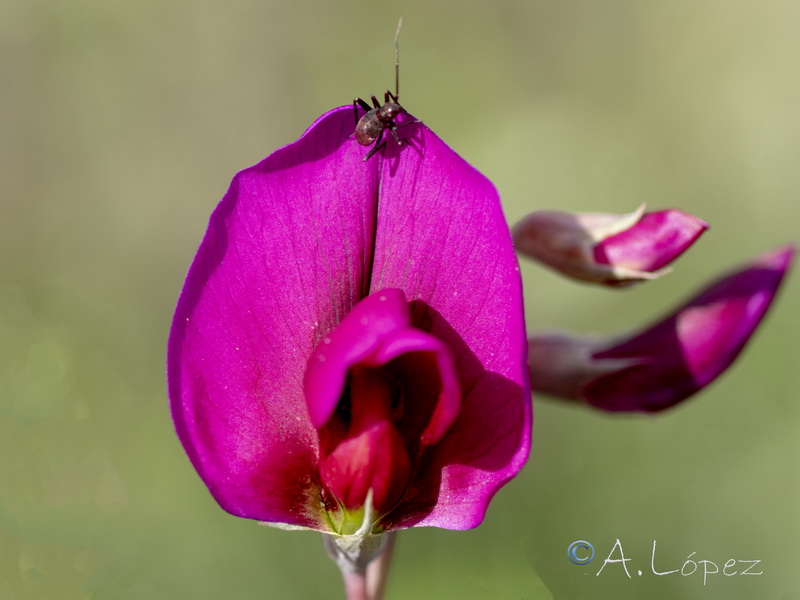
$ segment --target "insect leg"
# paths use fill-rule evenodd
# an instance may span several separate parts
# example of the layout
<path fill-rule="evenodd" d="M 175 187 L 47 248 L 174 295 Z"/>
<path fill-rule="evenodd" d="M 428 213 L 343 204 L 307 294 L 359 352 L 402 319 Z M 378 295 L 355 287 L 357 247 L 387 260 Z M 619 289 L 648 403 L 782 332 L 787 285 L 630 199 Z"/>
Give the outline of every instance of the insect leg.
<path fill-rule="evenodd" d="M 368 103 L 359 97 L 354 99 L 353 105 L 354 107 L 354 116 L 355 124 L 357 124 L 359 120 L 358 113 L 358 105 L 363 109 L 368 112 L 371 108 Z"/>
<path fill-rule="evenodd" d="M 365 162 L 386 145 L 386 142 L 382 135 L 382 137 L 378 139 L 380 140 L 376 140 L 376 142 L 364 158 Z"/>
<path fill-rule="evenodd" d="M 415 120 L 402 123 L 394 126 L 391 130 L 394 137 L 398 144 L 402 144 L 404 142 L 410 146 L 414 146 L 410 138 L 404 137 L 400 140 L 395 130 L 399 129 L 405 126 L 417 123 L 422 123 L 422 121 L 415 119 Z"/>

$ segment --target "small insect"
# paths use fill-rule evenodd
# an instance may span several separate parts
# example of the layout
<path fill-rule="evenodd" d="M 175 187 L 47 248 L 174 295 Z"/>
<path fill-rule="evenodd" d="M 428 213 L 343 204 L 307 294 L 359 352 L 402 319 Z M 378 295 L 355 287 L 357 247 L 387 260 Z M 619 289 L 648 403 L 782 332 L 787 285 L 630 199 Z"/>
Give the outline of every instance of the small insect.
<path fill-rule="evenodd" d="M 398 144 L 403 144 L 396 132 L 397 128 L 419 121 L 410 121 L 398 126 L 393 120 L 406 110 L 399 103 L 399 35 L 402 24 L 402 17 L 398 23 L 395 38 L 395 73 L 396 85 L 394 94 L 387 90 L 384 97 L 384 105 L 380 104 L 374 94 L 370 96 L 373 107 L 359 97 L 354 99 L 355 137 L 358 143 L 364 146 L 375 145 L 362 160 L 366 161 L 387 144 L 382 133 L 387 130 L 391 133 Z M 358 119 L 358 110 L 359 106 L 368 112 Z"/>

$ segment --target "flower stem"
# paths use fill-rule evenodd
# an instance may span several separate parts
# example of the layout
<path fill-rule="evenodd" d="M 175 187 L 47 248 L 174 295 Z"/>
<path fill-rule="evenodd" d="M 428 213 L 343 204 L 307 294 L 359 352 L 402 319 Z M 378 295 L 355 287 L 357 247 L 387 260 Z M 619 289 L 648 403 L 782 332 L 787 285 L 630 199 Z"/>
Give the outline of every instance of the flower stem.
<path fill-rule="evenodd" d="M 366 578 L 366 572 L 351 571 L 343 570 L 343 577 L 347 600 L 371 600 L 368 594 Z"/>
<path fill-rule="evenodd" d="M 368 596 L 369 600 L 382 600 L 384 595 L 388 579 L 389 572 L 396 542 L 396 532 L 385 533 L 387 540 L 381 554 L 367 566 L 366 576 Z"/>
<path fill-rule="evenodd" d="M 347 600 L 382 600 L 384 595 L 394 549 L 396 532 L 390 532 L 381 535 L 385 536 L 378 550 L 365 560 L 356 553 L 348 555 L 347 546 L 342 547 L 337 544 L 344 536 L 335 539 L 327 535 L 322 538 L 331 557 L 337 562 L 342 574 Z"/>

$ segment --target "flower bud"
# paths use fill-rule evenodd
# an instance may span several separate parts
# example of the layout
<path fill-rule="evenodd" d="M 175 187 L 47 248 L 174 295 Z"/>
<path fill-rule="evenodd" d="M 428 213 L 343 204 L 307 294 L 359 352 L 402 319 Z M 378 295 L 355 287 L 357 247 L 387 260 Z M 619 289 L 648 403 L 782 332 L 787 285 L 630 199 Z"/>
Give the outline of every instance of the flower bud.
<path fill-rule="evenodd" d="M 585 402 L 603 410 L 656 412 L 670 407 L 698 392 L 717 378 L 733 363 L 764 317 L 793 258 L 795 248 L 782 248 L 765 255 L 716 281 L 664 319 L 636 334 L 611 340 L 597 340 L 560 334 L 533 336 L 529 341 L 529 359 L 533 389 L 547 394 Z"/>
<path fill-rule="evenodd" d="M 574 214 L 558 211 L 540 211 L 527 216 L 514 227 L 512 232 L 516 250 L 574 279 L 611 286 L 625 286 L 660 276 L 669 271 L 664 267 L 681 255 L 709 227 L 703 220 L 678 210 L 665 210 L 645 213 L 643 205 L 635 212 L 623 215 L 601 214 Z"/>

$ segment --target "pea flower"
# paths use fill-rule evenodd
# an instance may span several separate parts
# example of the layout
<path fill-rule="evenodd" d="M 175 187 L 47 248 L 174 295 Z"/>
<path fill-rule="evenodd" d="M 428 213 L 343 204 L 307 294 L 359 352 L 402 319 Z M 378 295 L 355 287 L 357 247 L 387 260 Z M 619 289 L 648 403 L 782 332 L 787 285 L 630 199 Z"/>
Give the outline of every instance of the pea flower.
<path fill-rule="evenodd" d="M 722 277 L 705 288 L 669 315 L 639 332 L 609 339 L 595 339 L 563 333 L 538 334 L 531 337 L 529 359 L 534 389 L 553 396 L 584 402 L 597 408 L 610 411 L 659 411 L 673 406 L 709 385 L 733 363 L 755 331 L 767 312 L 793 259 L 794 248 L 784 247 L 766 254 Z"/>
<path fill-rule="evenodd" d="M 646 212 L 644 205 L 632 213 L 621 215 L 598 213 L 573 214 L 560 211 L 538 211 L 527 216 L 513 228 L 514 241 L 518 251 L 576 280 L 612 286 L 626 286 L 660 277 L 669 271 L 666 266 L 687 250 L 708 227 L 704 221 L 690 214 L 675 209 Z"/>
<path fill-rule="evenodd" d="M 480 525 L 492 496 L 522 468 L 529 451 L 532 418 L 520 274 L 495 188 L 421 123 L 409 124 L 401 132 L 412 143 L 399 145 L 387 135 L 387 146 L 365 162 L 366 149 L 353 139 L 353 107 L 339 107 L 322 116 L 297 140 L 237 175 L 213 215 L 179 297 L 168 346 L 168 386 L 175 429 L 191 461 L 217 502 L 231 514 L 288 528 L 309 528 L 325 533 L 328 550 L 342 568 L 349 597 L 380 597 L 364 573 L 386 551 L 386 532 L 417 526 L 466 529 Z M 402 113 L 397 124 L 413 118 Z"/>

